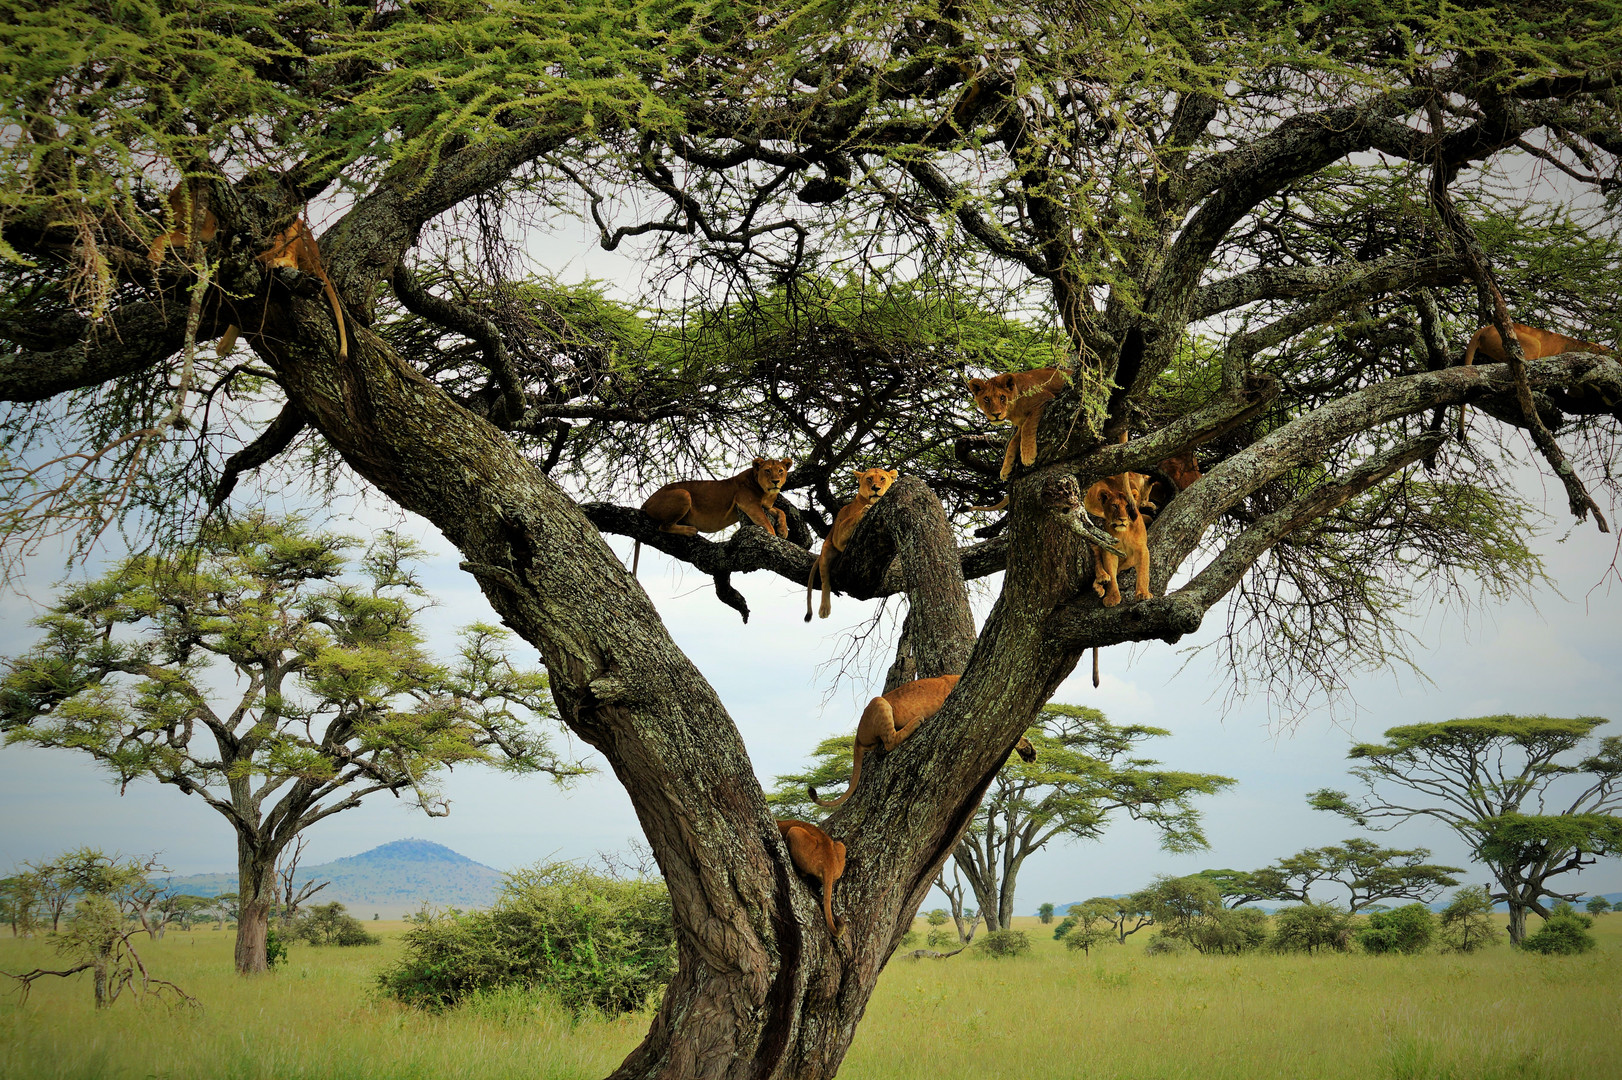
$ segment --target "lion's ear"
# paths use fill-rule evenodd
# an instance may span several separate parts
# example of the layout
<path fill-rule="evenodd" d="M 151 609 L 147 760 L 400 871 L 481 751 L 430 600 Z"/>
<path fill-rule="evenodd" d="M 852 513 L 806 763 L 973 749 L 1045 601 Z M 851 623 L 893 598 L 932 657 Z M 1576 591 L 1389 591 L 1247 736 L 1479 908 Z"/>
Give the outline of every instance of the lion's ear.
<path fill-rule="evenodd" d="M 967 381 L 967 385 L 971 393 L 977 394 L 985 384 L 984 380 L 977 378 L 971 378 Z"/>
<path fill-rule="evenodd" d="M 782 464 L 785 469 L 787 469 L 791 466 L 792 462 L 792 457 L 784 457 L 782 460 Z"/>
<path fill-rule="evenodd" d="M 758 468 L 765 463 L 766 459 L 758 456 L 753 459 L 753 467 Z"/>
<path fill-rule="evenodd" d="M 865 477 L 866 473 L 862 470 L 853 470 L 852 474 L 859 482 Z"/>
<path fill-rule="evenodd" d="M 896 470 L 886 470 L 890 480 L 893 482 L 899 477 L 899 472 Z"/>

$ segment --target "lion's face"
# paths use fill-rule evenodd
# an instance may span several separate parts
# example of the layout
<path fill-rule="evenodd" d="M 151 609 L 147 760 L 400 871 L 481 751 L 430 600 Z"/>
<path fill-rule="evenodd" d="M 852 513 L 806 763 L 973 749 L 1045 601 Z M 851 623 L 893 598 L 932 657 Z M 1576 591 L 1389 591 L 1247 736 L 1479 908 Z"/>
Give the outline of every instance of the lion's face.
<path fill-rule="evenodd" d="M 1016 398 L 1012 377 L 1009 373 L 986 380 L 975 378 L 968 380 L 968 387 L 975 404 L 983 414 L 993 421 L 1002 421 L 1006 419 L 1009 409 Z"/>
<path fill-rule="evenodd" d="M 874 468 L 863 471 L 855 471 L 854 475 L 858 483 L 859 496 L 866 500 L 872 501 L 882 497 L 898 477 L 898 471 Z"/>
<path fill-rule="evenodd" d="M 787 478 L 792 458 L 772 459 L 756 457 L 754 463 L 756 480 L 766 494 L 775 496 L 780 493 Z"/>
<path fill-rule="evenodd" d="M 1132 499 L 1121 492 L 1113 489 L 1106 489 L 1102 495 L 1103 516 L 1106 529 L 1112 532 L 1119 533 L 1125 532 L 1138 517 L 1138 510 Z"/>

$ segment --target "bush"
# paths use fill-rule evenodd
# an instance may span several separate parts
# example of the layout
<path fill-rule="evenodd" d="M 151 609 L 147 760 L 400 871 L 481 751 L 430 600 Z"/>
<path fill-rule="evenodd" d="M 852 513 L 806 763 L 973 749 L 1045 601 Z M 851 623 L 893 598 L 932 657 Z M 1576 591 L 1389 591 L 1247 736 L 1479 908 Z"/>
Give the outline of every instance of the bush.
<path fill-rule="evenodd" d="M 346 907 L 340 901 L 321 905 L 316 905 L 297 918 L 292 929 L 292 937 L 316 946 L 333 945 L 349 947 L 380 944 L 381 938 L 367 932 L 361 921 L 346 913 Z"/>
<path fill-rule="evenodd" d="M 1597 946 L 1597 941 L 1588 931 L 1593 925 L 1592 917 L 1577 912 L 1569 903 L 1562 902 L 1556 904 L 1540 931 L 1523 939 L 1522 949 L 1547 955 L 1572 955 L 1590 951 Z"/>
<path fill-rule="evenodd" d="M 974 948 L 989 956 L 1001 958 L 1014 957 L 1030 952 L 1031 944 L 1025 932 L 1010 929 L 993 931 L 982 935 L 974 943 Z"/>
<path fill-rule="evenodd" d="M 938 927 L 931 930 L 926 939 L 926 945 L 932 949 L 941 950 L 959 944 L 959 940 L 955 932 Z"/>
<path fill-rule="evenodd" d="M 1241 908 L 1230 910 L 1214 910 L 1202 921 L 1192 925 L 1182 935 L 1201 953 L 1236 954 L 1258 948 L 1266 944 L 1269 936 L 1267 915 L 1260 910 L 1252 908 Z"/>
<path fill-rule="evenodd" d="M 917 931 L 908 929 L 902 936 L 899 943 L 899 947 L 905 949 L 912 949 L 917 947 L 919 936 Z"/>
<path fill-rule="evenodd" d="M 927 913 L 927 922 L 932 927 L 938 927 L 945 924 L 950 915 L 943 909 L 936 908 Z"/>
<path fill-rule="evenodd" d="M 384 993 L 418 1007 L 443 1008 L 458 1005 L 476 992 L 510 988 L 553 993 L 572 1014 L 594 1009 L 610 1014 L 635 1011 L 662 989 L 674 972 L 676 958 L 670 897 L 662 881 L 616 879 L 566 862 L 511 873 L 495 908 L 489 911 L 428 917 L 405 935 L 406 955 L 377 976 Z"/>
<path fill-rule="evenodd" d="M 1596 916 L 1604 914 L 1614 910 L 1612 903 L 1605 896 L 1593 896 L 1587 901 L 1586 910 L 1589 915 Z"/>
<path fill-rule="evenodd" d="M 1424 951 L 1436 935 L 1436 918 L 1424 904 L 1412 903 L 1393 910 L 1370 915 L 1367 924 L 1356 932 L 1357 941 L 1367 952 L 1380 954 L 1389 953 L 1413 955 Z"/>
<path fill-rule="evenodd" d="M 1085 955 L 1090 955 L 1090 948 L 1115 940 L 1115 935 L 1107 928 L 1095 926 L 1086 926 L 1074 930 L 1064 938 L 1067 949 L 1082 951 Z"/>
<path fill-rule="evenodd" d="M 1074 928 L 1080 923 L 1079 917 L 1075 915 L 1067 915 L 1055 928 L 1053 935 L 1055 940 L 1063 939 Z"/>
<path fill-rule="evenodd" d="M 1188 952 L 1191 947 L 1188 942 L 1180 936 L 1170 935 L 1163 931 L 1157 931 L 1147 944 L 1144 951 L 1145 955 L 1180 955 Z"/>
<path fill-rule="evenodd" d="M 1492 918 L 1493 901 L 1484 886 L 1472 886 L 1458 890 L 1454 898 L 1440 914 L 1442 945 L 1451 952 L 1471 953 L 1498 940 L 1505 934 Z"/>
<path fill-rule="evenodd" d="M 1054 919 L 1055 905 L 1050 902 L 1040 904 L 1038 915 L 1040 921 L 1042 925 L 1048 925 L 1052 923 Z"/>
<path fill-rule="evenodd" d="M 287 946 L 278 936 L 275 930 L 271 929 L 267 932 L 266 947 L 266 956 L 267 968 L 272 969 L 286 962 Z"/>
<path fill-rule="evenodd" d="M 1349 951 L 1351 944 L 1351 915 L 1332 903 L 1308 903 L 1281 909 L 1274 916 L 1273 948 L 1279 951 L 1296 951 L 1313 953 L 1321 949 L 1344 952 Z"/>

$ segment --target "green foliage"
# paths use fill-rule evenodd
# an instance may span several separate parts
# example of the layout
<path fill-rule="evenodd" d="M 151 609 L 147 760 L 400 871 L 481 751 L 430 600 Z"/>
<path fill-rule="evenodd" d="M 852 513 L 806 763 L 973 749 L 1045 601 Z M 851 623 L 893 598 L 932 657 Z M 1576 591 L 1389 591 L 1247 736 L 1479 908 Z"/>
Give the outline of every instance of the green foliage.
<path fill-rule="evenodd" d="M 1345 952 L 1350 950 L 1352 942 L 1351 915 L 1336 905 L 1329 903 L 1307 903 L 1280 909 L 1274 914 L 1272 947 L 1278 951 L 1314 953 L 1321 951 Z"/>
<path fill-rule="evenodd" d="M 360 920 L 348 914 L 343 903 L 334 901 L 326 904 L 315 905 L 298 917 L 293 928 L 293 937 L 312 945 L 365 946 L 379 944 L 382 939 L 369 933 Z"/>
<path fill-rule="evenodd" d="M 926 939 L 926 944 L 930 949 L 942 950 L 959 944 L 959 939 L 954 931 L 949 931 L 943 928 L 937 927 L 929 932 Z"/>
<path fill-rule="evenodd" d="M 280 938 L 275 929 L 267 929 L 266 940 L 266 961 L 267 967 L 273 970 L 287 961 L 287 943 Z"/>
<path fill-rule="evenodd" d="M 930 911 L 927 915 L 927 923 L 932 927 L 938 927 L 944 925 L 950 916 L 948 912 L 943 909 L 937 908 Z"/>
<path fill-rule="evenodd" d="M 1335 882 L 1349 890 L 1349 909 L 1353 914 L 1381 900 L 1407 899 L 1426 904 L 1439 896 L 1443 889 L 1459 884 L 1454 876 L 1463 868 L 1426 863 L 1430 853 L 1426 848 L 1405 849 L 1385 848 L 1366 838 L 1351 838 L 1338 845 L 1306 849 L 1273 865 L 1246 874 L 1228 870 L 1201 872 L 1216 884 L 1225 897 L 1236 904 L 1254 900 L 1309 900 L 1309 891 L 1316 883 Z"/>
<path fill-rule="evenodd" d="M 1107 943 L 1115 943 L 1115 935 L 1111 930 L 1103 926 L 1077 927 L 1063 937 L 1067 949 L 1081 952 L 1085 955 L 1090 955 L 1091 948 Z"/>
<path fill-rule="evenodd" d="M 1593 925 L 1593 917 L 1578 912 L 1568 903 L 1561 902 L 1555 905 L 1542 927 L 1523 941 L 1520 946 L 1528 951 L 1549 955 L 1573 955 L 1587 952 L 1597 948 L 1597 941 L 1589 931 Z"/>
<path fill-rule="evenodd" d="M 1031 950 L 1031 943 L 1027 935 L 1022 931 L 1006 929 L 989 931 L 978 936 L 974 942 L 974 948 L 985 955 L 997 958 L 1008 958 L 1026 955 Z"/>
<path fill-rule="evenodd" d="M 1470 886 L 1459 890 L 1440 914 L 1440 936 L 1443 947 L 1452 952 L 1472 953 L 1495 942 L 1505 934 L 1492 917 L 1494 904 L 1485 886 Z"/>
<path fill-rule="evenodd" d="M 911 949 L 916 948 L 919 940 L 919 935 L 917 931 L 909 929 L 902 936 L 899 942 L 898 948 L 905 949 Z"/>
<path fill-rule="evenodd" d="M 383 992 L 413 1006 L 438 1009 L 456 1006 L 475 993 L 508 986 L 552 993 L 573 1013 L 594 1009 L 610 1014 L 638 1010 L 663 987 L 674 972 L 675 950 L 670 898 L 662 881 L 620 880 L 568 863 L 545 864 L 512 874 L 493 910 L 431 917 L 406 933 L 406 954 L 378 975 Z"/>
<path fill-rule="evenodd" d="M 1365 926 L 1358 928 L 1355 935 L 1358 943 L 1366 952 L 1376 953 L 1417 954 L 1427 949 L 1437 934 L 1437 918 L 1424 904 L 1412 903 L 1389 911 L 1379 912 L 1370 915 Z"/>
<path fill-rule="evenodd" d="M 1067 916 L 1057 924 L 1053 932 L 1053 938 L 1060 941 L 1076 927 L 1081 924 L 1081 917 L 1073 914 Z"/>
<path fill-rule="evenodd" d="M 1055 905 L 1049 901 L 1040 905 L 1038 915 L 1040 922 L 1044 925 L 1048 925 L 1053 922 L 1055 909 Z"/>
<path fill-rule="evenodd" d="M 1149 939 L 1144 948 L 1144 956 L 1174 956 L 1188 953 L 1192 947 L 1187 938 L 1168 934 L 1163 931 L 1158 931 Z"/>
<path fill-rule="evenodd" d="M 1188 941 L 1199 951 L 1206 954 L 1233 955 L 1261 948 L 1268 943 L 1269 931 L 1267 915 L 1258 909 L 1250 908 L 1214 910 L 1189 929 Z"/>
<path fill-rule="evenodd" d="M 1606 897 L 1597 895 L 1590 898 L 1585 905 L 1586 912 L 1593 917 L 1613 911 L 1613 905 Z"/>

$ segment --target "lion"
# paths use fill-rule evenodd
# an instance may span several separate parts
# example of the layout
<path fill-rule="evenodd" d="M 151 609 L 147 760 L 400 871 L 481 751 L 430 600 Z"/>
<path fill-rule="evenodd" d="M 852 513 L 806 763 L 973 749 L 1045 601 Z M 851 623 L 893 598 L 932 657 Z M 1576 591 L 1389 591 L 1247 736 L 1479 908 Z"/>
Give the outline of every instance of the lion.
<path fill-rule="evenodd" d="M 1541 330 L 1513 322 L 1512 329 L 1526 359 L 1530 360 L 1570 352 L 1589 352 L 1610 355 L 1614 350 L 1602 345 L 1573 338 L 1551 331 Z M 1508 357 L 1504 349 L 1501 335 L 1494 324 L 1479 328 L 1469 341 L 1461 365 L 1472 366 L 1478 350 L 1495 362 L 1507 362 Z"/>
<path fill-rule="evenodd" d="M 833 558 L 844 550 L 854 529 L 870 507 L 884 495 L 900 474 L 896 471 L 877 468 L 852 473 L 858 481 L 857 497 L 839 510 L 819 555 L 808 576 L 806 622 L 812 621 L 812 594 L 814 586 L 820 574 L 822 591 L 820 617 L 826 619 L 831 615 L 831 591 L 830 568 Z"/>
<path fill-rule="evenodd" d="M 857 788 L 864 753 L 882 745 L 887 751 L 892 750 L 910 735 L 920 722 L 939 712 L 960 678 L 957 674 L 914 680 L 871 700 L 863 712 L 854 738 L 852 775 L 846 793 L 832 802 L 820 802 L 814 786 L 808 786 L 809 797 L 818 807 L 833 808 L 842 805 Z"/>
<path fill-rule="evenodd" d="M 320 281 L 333 313 L 339 338 L 338 361 L 348 360 L 347 336 L 342 308 L 334 286 L 324 268 L 317 243 L 306 221 L 301 216 L 274 237 L 270 247 L 255 258 L 269 269 L 284 267 L 315 277 Z M 229 354 L 235 344 L 240 328 L 234 324 L 228 327 L 217 346 L 217 354 L 222 357 Z"/>
<path fill-rule="evenodd" d="M 846 845 L 841 841 L 835 840 L 817 826 L 803 821 L 779 819 L 777 823 L 795 868 L 801 873 L 815 878 L 822 886 L 824 913 L 831 932 L 835 938 L 841 937 L 845 928 L 843 920 L 836 920 L 832 911 L 832 895 L 834 886 L 845 870 Z"/>
<path fill-rule="evenodd" d="M 218 219 L 208 205 L 205 184 L 182 181 L 169 193 L 168 200 L 175 228 L 158 236 L 149 248 L 148 259 L 154 269 L 161 265 L 170 246 L 183 250 L 190 245 L 194 211 L 199 215 L 197 240 L 201 243 L 211 243 L 218 233 Z"/>
<path fill-rule="evenodd" d="M 1084 499 L 1084 505 L 1089 513 L 1101 518 L 1124 552 L 1120 555 L 1096 546 L 1092 547 L 1095 569 L 1094 590 L 1103 600 L 1104 606 L 1111 607 L 1121 603 L 1118 580 L 1119 571 L 1127 569 L 1136 569 L 1135 598 L 1140 600 L 1150 598 L 1149 583 L 1150 568 L 1144 520 L 1131 493 L 1134 484 L 1130 478 L 1139 475 L 1128 473 L 1102 480 L 1092 485 Z"/>
<path fill-rule="evenodd" d="M 306 221 L 301 216 L 273 238 L 269 247 L 255 258 L 268 269 L 286 267 L 315 277 L 320 281 L 333 312 L 339 339 L 338 360 L 347 360 L 347 333 L 340 300 L 321 260 L 319 247 Z M 218 219 L 206 203 L 205 187 L 183 181 L 168 196 L 176 228 L 156 238 L 148 251 L 148 260 L 155 269 L 163 263 L 169 247 L 184 248 L 189 246 L 194 210 L 201 210 L 197 240 L 202 243 L 212 242 L 218 234 Z M 228 326 L 216 345 L 217 356 L 225 357 L 234 347 L 241 329 L 235 324 Z"/>
<path fill-rule="evenodd" d="M 1006 421 L 1017 427 L 1008 444 L 999 477 L 1006 480 L 1012 473 L 1016 452 L 1024 465 L 1033 465 L 1036 455 L 1036 433 L 1044 406 L 1066 383 L 1068 376 L 1056 368 L 1041 368 L 1023 372 L 1007 373 L 988 379 L 970 378 L 967 385 L 976 406 L 992 422 Z"/>
<path fill-rule="evenodd" d="M 659 531 L 685 536 L 717 532 L 747 518 L 774 536 L 788 538 L 788 525 L 785 513 L 773 505 L 786 480 L 792 460 L 756 457 L 748 470 L 723 480 L 694 480 L 673 482 L 658 489 L 644 503 L 641 510 L 659 524 Z M 634 547 L 633 576 L 637 573 L 641 543 L 638 539 Z"/>

